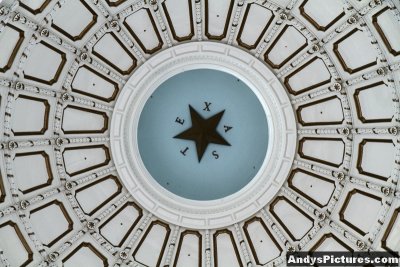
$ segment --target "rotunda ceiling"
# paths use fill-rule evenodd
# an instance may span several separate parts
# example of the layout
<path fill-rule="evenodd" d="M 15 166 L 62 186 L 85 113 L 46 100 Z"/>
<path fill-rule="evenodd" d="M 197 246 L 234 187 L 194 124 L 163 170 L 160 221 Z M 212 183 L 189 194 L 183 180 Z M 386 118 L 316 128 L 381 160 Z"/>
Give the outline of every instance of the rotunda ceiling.
<path fill-rule="evenodd" d="M 400 2 L 396 0 L 91 0 L 2 0 L 0 4 L 0 242 L 0 266 L 157 266 L 201 267 L 284 266 L 286 251 L 361 250 L 400 251 L 399 123 L 400 119 Z M 263 108 L 240 96 L 214 92 L 209 102 L 194 92 L 176 102 L 158 101 L 156 90 L 151 101 L 147 84 L 163 73 L 164 81 L 178 79 L 184 70 L 221 68 L 255 93 Z M 174 168 L 165 178 L 163 169 L 180 161 L 186 172 L 203 165 L 204 170 L 223 171 L 232 152 L 230 165 L 243 163 L 225 177 L 233 181 L 216 205 L 200 201 L 215 193 L 221 184 L 195 202 L 180 201 L 173 193 L 186 197 L 200 192 L 186 192 L 184 185 L 168 185 L 185 177 L 173 178 Z M 145 177 L 124 154 L 139 156 L 141 137 L 161 138 L 166 131 L 169 139 L 164 145 L 176 153 L 166 155 L 172 163 L 158 164 L 160 154 L 147 153 L 144 165 L 173 196 L 167 199 L 142 185 Z M 248 147 L 240 137 L 241 115 L 233 109 L 240 101 L 247 102 L 242 111 L 264 110 L 259 124 L 267 141 Z M 155 132 L 160 123 L 147 127 L 135 125 L 141 114 L 148 117 L 162 115 L 172 119 L 165 129 Z M 234 183 L 248 165 L 265 171 L 253 171 L 237 189 Z M 261 160 L 258 155 L 236 150 L 259 149 L 268 160 Z M 154 152 L 156 143 L 148 140 L 143 151 Z M 141 113 L 133 107 L 147 102 L 151 107 Z M 257 131 L 257 118 L 253 113 L 254 122 L 246 136 Z M 188 77 L 186 83 L 196 88 L 201 81 Z M 254 183 L 259 190 L 246 191 L 244 185 Z M 164 74 L 179 65 L 176 76 Z M 168 95 L 183 93 L 171 85 L 173 90 Z M 203 81 L 205 86 L 210 90 L 211 81 Z M 192 60 L 197 66 L 185 69 Z M 172 65 L 163 64 L 171 59 Z"/>

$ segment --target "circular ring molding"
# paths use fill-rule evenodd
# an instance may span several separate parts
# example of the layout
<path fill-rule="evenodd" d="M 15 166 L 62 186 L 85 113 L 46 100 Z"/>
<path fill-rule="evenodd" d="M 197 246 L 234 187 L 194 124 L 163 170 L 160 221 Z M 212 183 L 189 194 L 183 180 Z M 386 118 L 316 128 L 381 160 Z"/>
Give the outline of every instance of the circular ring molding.
<path fill-rule="evenodd" d="M 286 179 L 293 162 L 296 146 L 296 126 L 295 117 L 288 97 L 281 83 L 267 67 L 256 58 L 240 49 L 223 44 L 208 42 L 188 43 L 176 46 L 159 53 L 144 63 L 134 74 L 125 85 L 117 101 L 114 111 L 111 126 L 111 147 L 117 171 L 126 187 L 135 199 L 147 210 L 162 219 L 174 224 L 189 228 L 206 229 L 223 227 L 244 220 L 262 209 L 277 193 Z M 260 169 L 252 181 L 239 191 L 222 199 L 207 201 L 192 200 L 180 197 L 170 192 L 157 183 L 151 176 L 140 157 L 137 139 L 137 131 L 141 112 L 146 102 L 153 92 L 165 81 L 171 77 L 185 71 L 195 69 L 213 69 L 226 72 L 239 78 L 249 86 L 260 100 L 266 113 L 269 127 L 269 143 L 267 155 Z"/>

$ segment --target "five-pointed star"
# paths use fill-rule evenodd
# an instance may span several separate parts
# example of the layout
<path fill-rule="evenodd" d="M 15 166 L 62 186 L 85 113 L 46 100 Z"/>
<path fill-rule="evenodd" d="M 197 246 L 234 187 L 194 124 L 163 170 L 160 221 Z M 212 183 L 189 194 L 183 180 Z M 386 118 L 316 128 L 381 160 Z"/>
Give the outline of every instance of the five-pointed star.
<path fill-rule="evenodd" d="M 192 127 L 173 137 L 175 138 L 195 141 L 196 145 L 198 160 L 200 162 L 207 148 L 210 143 L 228 146 L 231 145 L 218 133 L 216 129 L 225 111 L 224 110 L 211 117 L 207 119 L 203 118 L 193 107 L 189 105 Z"/>

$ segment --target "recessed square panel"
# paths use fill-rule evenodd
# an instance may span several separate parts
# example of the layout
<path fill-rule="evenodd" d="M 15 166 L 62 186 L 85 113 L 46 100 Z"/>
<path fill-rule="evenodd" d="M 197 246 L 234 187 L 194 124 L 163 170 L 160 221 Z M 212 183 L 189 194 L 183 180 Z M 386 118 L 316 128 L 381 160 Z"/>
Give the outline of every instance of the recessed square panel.
<path fill-rule="evenodd" d="M 16 99 L 14 103 L 14 108 L 15 112 L 13 113 L 12 122 L 12 131 L 15 136 L 32 135 L 43 135 L 48 129 L 48 122 L 49 118 L 50 106 L 47 100 L 39 98 L 23 95 L 19 95 Z"/>
<path fill-rule="evenodd" d="M 52 16 L 52 27 L 70 39 L 74 41 L 81 40 L 90 30 L 97 22 L 97 15 L 87 3 L 83 0 L 68 0 L 62 5 L 60 9 L 57 9 Z M 73 17 L 75 19 L 70 19 Z"/>
<path fill-rule="evenodd" d="M 40 42 L 32 47 L 23 68 L 24 78 L 37 82 L 42 83 L 49 85 L 52 85 L 57 82 L 60 76 L 66 62 L 66 54 L 57 48 L 44 41 L 40 41 Z"/>
<path fill-rule="evenodd" d="M 24 194 L 32 192 L 45 187 L 51 185 L 53 180 L 53 176 L 51 168 L 49 155 L 44 151 L 36 151 L 38 152 L 18 153 L 16 154 L 14 160 L 14 170 L 15 180 L 20 191 Z"/>
<path fill-rule="evenodd" d="M 30 264 L 33 260 L 33 253 L 21 231 L 21 228 L 15 222 L 11 221 L 7 221 L 7 222 L 0 224 L 0 233 L 1 247 L 2 253 L 7 257 L 8 263 L 12 266 L 26 266 Z"/>
<path fill-rule="evenodd" d="M 356 28 L 355 28 L 334 43 L 333 51 L 340 63 L 343 69 L 350 74 L 353 74 L 376 65 L 378 56 L 375 49 L 366 33 Z"/>
<path fill-rule="evenodd" d="M 46 7 L 50 4 L 51 0 L 20 0 L 20 6 L 29 11 L 30 12 L 35 15 L 40 13 L 43 12 Z"/>
<path fill-rule="evenodd" d="M 0 72 L 5 72 L 11 68 L 14 62 L 23 42 L 24 38 L 24 31 L 10 24 L 6 24 L 2 31 L 0 35 Z"/>
<path fill-rule="evenodd" d="M 92 267 L 101 267 L 101 266 L 105 267 L 109 266 L 107 258 L 100 253 L 91 243 L 83 242 L 78 246 L 69 254 L 62 260 L 63 267 L 75 267 L 79 266 Z"/>
<path fill-rule="evenodd" d="M 69 233 L 73 230 L 73 222 L 68 213 L 63 203 L 57 200 L 54 200 L 30 211 L 29 220 L 37 237 L 45 246 L 50 247 L 52 246 Z M 51 220 L 45 219 L 43 218 L 51 218 Z"/>
<path fill-rule="evenodd" d="M 339 212 L 340 220 L 346 225 L 355 231 L 362 236 L 367 235 L 371 230 L 373 226 L 377 223 L 379 212 L 382 206 L 382 199 L 379 197 L 370 193 L 362 191 L 357 189 L 353 189 L 353 190 L 349 192 Z M 368 207 L 367 209 L 359 207 Z"/>

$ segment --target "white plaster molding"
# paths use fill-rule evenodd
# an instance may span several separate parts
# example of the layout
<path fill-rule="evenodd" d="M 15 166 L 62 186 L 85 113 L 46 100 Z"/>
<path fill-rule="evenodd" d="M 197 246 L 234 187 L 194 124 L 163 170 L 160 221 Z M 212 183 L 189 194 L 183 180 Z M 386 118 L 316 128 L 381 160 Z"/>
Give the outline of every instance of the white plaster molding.
<path fill-rule="evenodd" d="M 256 213 L 269 203 L 281 187 L 290 171 L 295 154 L 296 144 L 296 126 L 295 117 L 288 97 L 281 83 L 263 63 L 248 53 L 237 48 L 223 44 L 210 42 L 188 43 L 172 47 L 154 56 L 142 65 L 133 75 L 122 90 L 115 106 L 111 124 L 111 146 L 114 162 L 121 179 L 134 198 L 147 210 L 162 219 L 174 224 L 189 228 L 206 229 L 224 227 L 246 219 Z M 251 182 L 239 191 L 225 198 L 209 201 L 198 201 L 186 199 L 178 196 L 165 189 L 154 180 L 146 169 L 140 157 L 137 141 L 137 130 L 140 114 L 148 98 L 165 80 L 183 71 L 200 68 L 216 69 L 227 72 L 239 78 L 249 86 L 257 96 L 262 104 L 266 113 L 270 130 L 270 140 L 266 158 L 258 173 Z"/>

